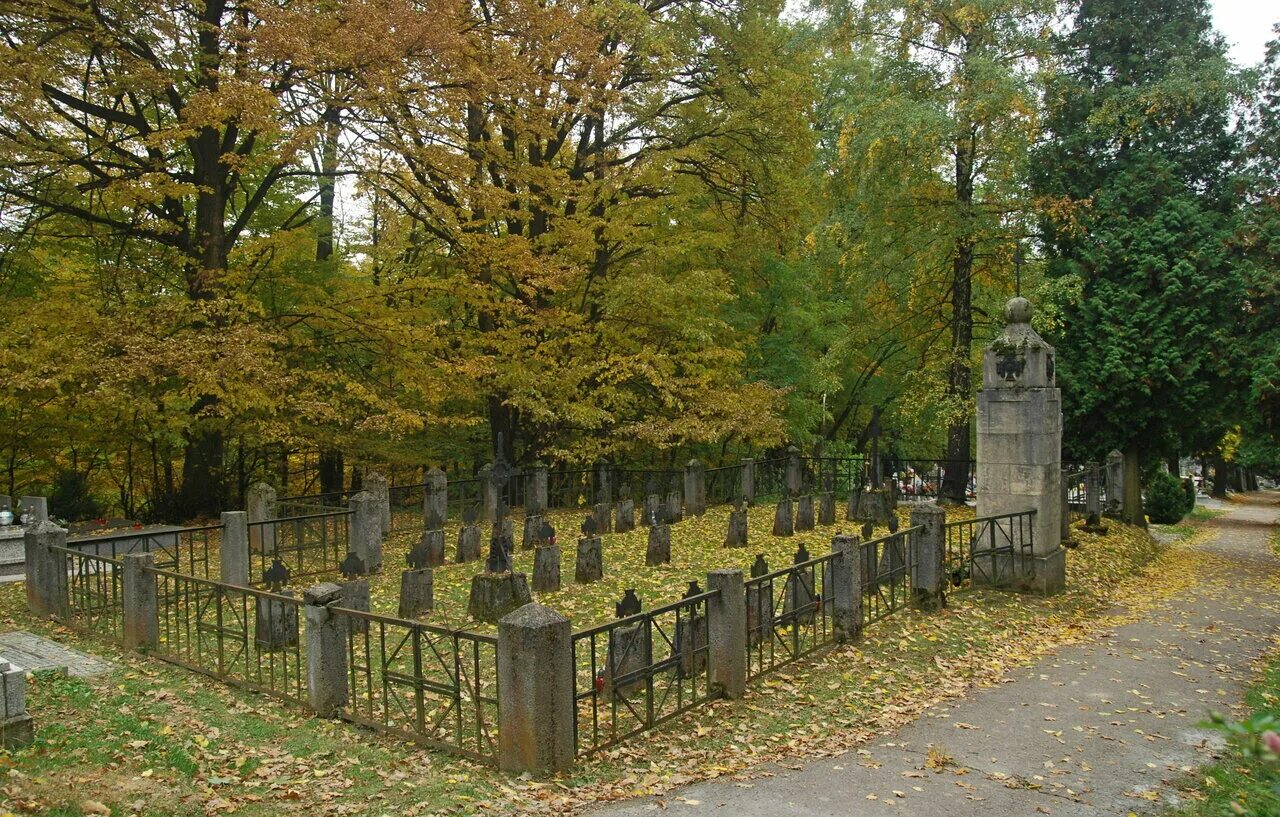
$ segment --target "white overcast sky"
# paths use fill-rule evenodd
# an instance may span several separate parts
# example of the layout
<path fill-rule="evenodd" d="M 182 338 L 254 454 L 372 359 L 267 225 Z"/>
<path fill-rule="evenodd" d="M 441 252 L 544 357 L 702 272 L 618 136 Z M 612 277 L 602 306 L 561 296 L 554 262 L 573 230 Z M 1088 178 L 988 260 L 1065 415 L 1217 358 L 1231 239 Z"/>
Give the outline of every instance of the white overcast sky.
<path fill-rule="evenodd" d="M 1244 66 L 1257 64 L 1263 59 L 1266 43 L 1275 36 L 1272 32 L 1273 25 L 1280 20 L 1280 4 L 1273 0 L 1211 0 L 1215 27 L 1220 31 L 1231 46 L 1230 55 L 1237 64 Z"/>

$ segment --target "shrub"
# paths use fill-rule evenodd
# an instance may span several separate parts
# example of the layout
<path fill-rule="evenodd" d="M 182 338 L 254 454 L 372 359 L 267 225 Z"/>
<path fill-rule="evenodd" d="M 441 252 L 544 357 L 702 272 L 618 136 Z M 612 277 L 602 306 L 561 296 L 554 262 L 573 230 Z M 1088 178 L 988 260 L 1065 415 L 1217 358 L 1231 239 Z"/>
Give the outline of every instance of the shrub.
<path fill-rule="evenodd" d="M 1188 514 L 1194 509 L 1196 502 L 1196 491 L 1195 482 L 1192 477 L 1187 477 L 1182 480 L 1182 487 L 1185 500 L 1184 505 L 1184 514 Z"/>
<path fill-rule="evenodd" d="M 48 501 L 50 515 L 73 521 L 92 519 L 101 516 L 101 505 L 90 492 L 87 475 L 68 469 L 57 472 Z"/>
<path fill-rule="evenodd" d="M 1176 524 L 1187 514 L 1186 501 L 1183 487 L 1178 479 L 1163 471 L 1157 471 L 1150 479 L 1147 490 L 1146 509 L 1151 521 L 1160 524 Z"/>

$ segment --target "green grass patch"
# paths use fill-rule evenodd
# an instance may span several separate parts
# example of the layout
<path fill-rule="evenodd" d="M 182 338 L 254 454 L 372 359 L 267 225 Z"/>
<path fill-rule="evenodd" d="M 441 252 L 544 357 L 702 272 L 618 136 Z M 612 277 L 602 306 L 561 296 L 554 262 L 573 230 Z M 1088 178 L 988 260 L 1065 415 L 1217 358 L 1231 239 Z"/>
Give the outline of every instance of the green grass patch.
<path fill-rule="evenodd" d="M 1233 738 L 1223 758 L 1197 772 L 1195 777 L 1186 782 L 1183 794 L 1188 800 L 1182 808 L 1170 813 L 1170 817 L 1224 817 L 1228 815 L 1247 815 L 1251 817 L 1271 817 L 1280 813 L 1280 759 L 1273 754 L 1256 752 L 1246 748 L 1253 741 L 1246 735 Z M 1257 731 L 1260 717 L 1280 715 L 1280 657 L 1272 659 L 1259 682 L 1248 690 L 1245 702 L 1250 714 L 1241 722 L 1243 729 Z"/>

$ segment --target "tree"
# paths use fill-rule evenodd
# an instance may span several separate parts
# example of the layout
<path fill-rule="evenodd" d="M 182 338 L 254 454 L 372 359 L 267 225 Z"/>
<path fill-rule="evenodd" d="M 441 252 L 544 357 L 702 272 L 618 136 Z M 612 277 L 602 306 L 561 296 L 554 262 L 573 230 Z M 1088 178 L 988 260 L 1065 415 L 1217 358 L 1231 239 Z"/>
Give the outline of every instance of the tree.
<path fill-rule="evenodd" d="M 865 4 L 825 3 L 839 59 L 828 102 L 834 123 L 827 152 L 836 210 L 833 235 L 847 279 L 847 301 L 856 311 L 848 320 L 869 329 L 870 360 L 852 369 L 884 371 L 890 384 L 878 399 L 883 404 L 908 392 L 901 423 L 929 417 L 946 425 L 946 460 L 970 460 L 975 333 L 995 329 L 987 316 L 1010 295 L 1014 248 L 1025 233 L 1029 207 L 1024 186 L 1027 151 L 1038 134 L 1037 72 L 1050 54 L 1045 30 L 1055 5 L 1041 0 L 1011 0 L 982 4 L 936 0 L 876 0 Z M 964 502 L 968 469 L 949 468 L 941 493 L 953 501 Z"/>
<path fill-rule="evenodd" d="M 1043 225 L 1050 275 L 1078 295 L 1062 305 L 1062 328 L 1056 339 L 1068 439 L 1078 441 L 1073 454 L 1080 458 L 1117 448 L 1125 452 L 1127 522 L 1142 523 L 1140 469 L 1144 461 L 1199 449 L 1220 436 L 1228 424 L 1240 348 L 1234 343 L 1243 313 L 1241 281 L 1230 247 L 1236 202 L 1231 171 L 1236 144 L 1229 127 L 1234 82 L 1220 37 L 1212 31 L 1207 4 L 1201 0 L 1156 0 L 1136 6 L 1122 0 L 1085 0 L 1061 46 L 1067 71 L 1047 89 L 1049 138 L 1038 153 L 1036 187 L 1048 212 Z"/>

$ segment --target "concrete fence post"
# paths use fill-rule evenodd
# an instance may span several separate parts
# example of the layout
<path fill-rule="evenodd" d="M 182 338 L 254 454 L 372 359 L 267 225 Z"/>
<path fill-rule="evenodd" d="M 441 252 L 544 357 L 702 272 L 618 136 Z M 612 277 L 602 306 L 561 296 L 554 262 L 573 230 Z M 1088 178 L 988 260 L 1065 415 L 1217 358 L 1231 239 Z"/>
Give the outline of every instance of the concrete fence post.
<path fill-rule="evenodd" d="M 724 698 L 738 699 L 745 693 L 747 670 L 747 613 L 743 570 L 739 569 L 716 569 L 707 574 L 707 591 L 719 591 L 719 595 L 707 600 L 711 684 L 718 685 Z"/>
<path fill-rule="evenodd" d="M 349 549 L 362 559 L 366 573 L 380 572 L 382 565 L 383 553 L 381 509 L 378 498 L 370 492 L 360 491 L 349 499 L 349 507 L 351 512 L 349 526 Z"/>
<path fill-rule="evenodd" d="M 911 510 L 909 523 L 911 528 L 921 527 L 910 534 L 912 606 L 927 611 L 936 611 L 945 605 L 945 540 L 946 510 L 935 502 L 917 503 Z"/>
<path fill-rule="evenodd" d="M 243 511 L 229 511 L 221 513 L 222 529 L 220 552 L 220 578 L 223 583 L 244 587 L 250 586 L 250 564 L 248 514 Z"/>
<path fill-rule="evenodd" d="M 158 643 L 158 613 L 157 576 L 146 569 L 155 567 L 155 556 L 153 552 L 127 553 L 123 558 L 122 587 L 123 639 L 125 648 L 143 651 L 154 649 Z"/>
<path fill-rule="evenodd" d="M 755 475 L 754 466 L 755 462 L 754 458 L 742 458 L 741 465 L 741 498 L 749 505 L 754 505 L 755 499 Z"/>
<path fill-rule="evenodd" d="M 862 573 L 859 560 L 861 543 L 857 536 L 848 534 L 839 534 L 832 538 L 831 550 L 834 555 L 828 576 L 832 586 L 823 590 L 831 594 L 832 604 L 833 630 L 837 643 L 849 643 L 858 639 L 862 632 Z"/>
<path fill-rule="evenodd" d="M 31 612 L 39 616 L 54 616 L 65 619 L 69 612 L 66 561 L 62 553 L 51 552 L 50 547 L 66 547 L 68 532 L 51 521 L 45 520 L 27 528 L 24 532 L 24 545 L 26 569 L 26 586 L 28 605 Z"/>
<path fill-rule="evenodd" d="M 347 627 L 342 619 L 331 608 L 342 605 L 343 588 L 336 583 L 324 582 L 306 589 L 303 594 L 307 664 L 308 701 L 311 709 L 320 717 L 337 717 L 348 702 Z"/>
<path fill-rule="evenodd" d="M 572 632 L 570 621 L 552 609 L 536 603 L 528 603 L 499 620 L 497 655 L 498 685 L 499 765 L 502 770 L 517 773 L 543 774 L 570 769 L 575 756 Z"/>
<path fill-rule="evenodd" d="M 246 508 L 248 523 L 267 522 L 278 518 L 277 494 L 274 488 L 266 483 L 259 482 L 250 485 L 246 493 Z M 258 524 L 251 528 L 250 546 L 255 553 L 271 553 L 275 551 L 275 526 L 271 524 Z"/>
<path fill-rule="evenodd" d="M 793 445 L 787 448 L 787 459 L 785 475 L 785 485 L 788 498 L 794 498 L 800 494 L 802 483 L 801 461 L 799 449 Z"/>
<path fill-rule="evenodd" d="M 694 516 L 702 517 L 706 511 L 705 466 L 696 458 L 691 460 L 685 465 L 684 476 L 684 501 L 687 512 Z"/>

